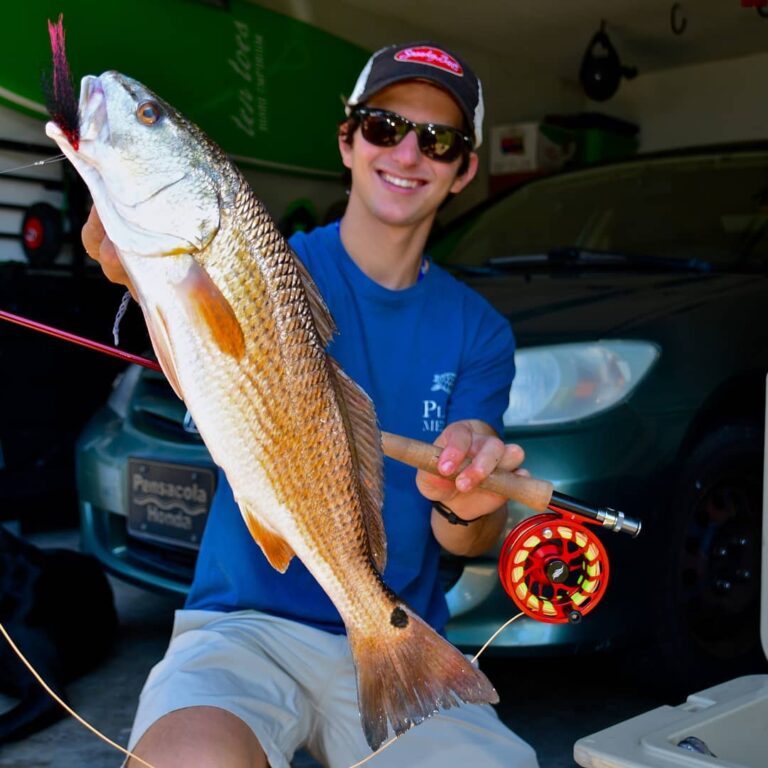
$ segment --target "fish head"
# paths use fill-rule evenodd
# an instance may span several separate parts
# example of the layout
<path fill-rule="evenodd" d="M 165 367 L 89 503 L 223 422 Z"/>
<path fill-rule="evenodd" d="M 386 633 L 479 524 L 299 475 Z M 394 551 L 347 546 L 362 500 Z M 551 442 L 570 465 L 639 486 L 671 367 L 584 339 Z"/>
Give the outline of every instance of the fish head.
<path fill-rule="evenodd" d="M 123 255 L 157 256 L 195 252 L 205 248 L 219 230 L 225 170 L 231 165 L 221 151 L 193 124 L 142 84 L 118 72 L 108 71 L 99 76 L 87 76 L 82 79 L 79 103 L 79 142 L 75 148 L 55 121 L 47 123 L 46 132 L 59 146 L 72 163 L 87 185 L 108 236 Z"/>

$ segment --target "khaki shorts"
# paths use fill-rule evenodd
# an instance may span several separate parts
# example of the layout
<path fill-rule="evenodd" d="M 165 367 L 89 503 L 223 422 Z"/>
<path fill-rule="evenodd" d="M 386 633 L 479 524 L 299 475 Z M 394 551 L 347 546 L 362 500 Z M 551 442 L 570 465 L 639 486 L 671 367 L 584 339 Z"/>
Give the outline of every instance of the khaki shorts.
<path fill-rule="evenodd" d="M 358 713 L 355 672 L 346 636 L 339 636 L 284 619 L 252 611 L 229 613 L 177 610 L 172 638 L 165 658 L 152 669 L 142 692 L 129 744 L 131 750 L 150 725 L 169 712 L 191 706 L 215 706 L 233 713 L 251 728 L 266 753 L 272 768 L 288 768 L 295 751 L 303 747 L 329 768 L 347 768 L 372 753 L 363 736 Z M 534 751 L 499 720 L 492 706 L 468 705 L 442 711 L 410 730 L 365 765 L 374 768 L 495 766 L 507 768 L 538 768 Z"/>

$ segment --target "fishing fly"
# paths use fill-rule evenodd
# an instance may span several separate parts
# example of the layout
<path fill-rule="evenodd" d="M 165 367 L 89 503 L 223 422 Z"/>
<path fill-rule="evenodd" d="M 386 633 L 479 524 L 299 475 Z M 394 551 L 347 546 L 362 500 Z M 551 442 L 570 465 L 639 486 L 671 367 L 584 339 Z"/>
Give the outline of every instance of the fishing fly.
<path fill-rule="evenodd" d="M 68 61 L 66 56 L 65 35 L 63 24 L 63 14 L 60 15 L 56 25 L 48 20 L 48 28 L 51 44 L 53 65 L 51 74 L 43 76 L 43 88 L 47 109 L 53 120 L 59 127 L 75 150 L 79 148 L 80 136 L 78 100 L 75 91 Z"/>

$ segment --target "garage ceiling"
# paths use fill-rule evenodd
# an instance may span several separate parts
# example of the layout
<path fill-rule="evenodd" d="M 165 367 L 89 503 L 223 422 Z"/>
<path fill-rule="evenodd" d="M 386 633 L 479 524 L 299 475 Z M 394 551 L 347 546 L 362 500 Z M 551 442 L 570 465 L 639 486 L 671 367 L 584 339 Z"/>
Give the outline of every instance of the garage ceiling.
<path fill-rule="evenodd" d="M 676 3 L 665 0 L 345 0 L 346 4 L 361 10 L 423 28 L 439 39 L 460 40 L 508 59 L 556 71 L 561 77 L 574 77 L 585 50 L 602 19 L 606 21 L 606 29 L 624 64 L 638 67 L 640 73 L 692 64 L 731 58 L 768 51 L 768 18 L 761 17 L 755 8 L 742 8 L 740 0 L 692 0 Z M 681 35 L 672 33 L 671 20 L 673 13 L 676 21 L 685 27 Z"/>

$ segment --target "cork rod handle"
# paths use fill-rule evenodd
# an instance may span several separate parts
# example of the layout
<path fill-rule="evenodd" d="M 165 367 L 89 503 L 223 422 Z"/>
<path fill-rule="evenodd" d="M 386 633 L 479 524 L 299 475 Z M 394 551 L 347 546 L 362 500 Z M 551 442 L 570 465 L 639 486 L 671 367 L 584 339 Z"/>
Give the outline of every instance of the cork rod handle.
<path fill-rule="evenodd" d="M 512 500 L 523 504 L 536 511 L 542 512 L 546 509 L 552 498 L 553 486 L 550 482 L 516 475 L 511 472 L 497 468 L 480 486 Z M 382 431 L 382 445 L 384 454 L 401 462 L 440 476 L 437 467 L 438 460 L 441 450 L 436 446 L 413 439 Z M 470 463 L 468 459 L 452 477 L 457 475 Z"/>

